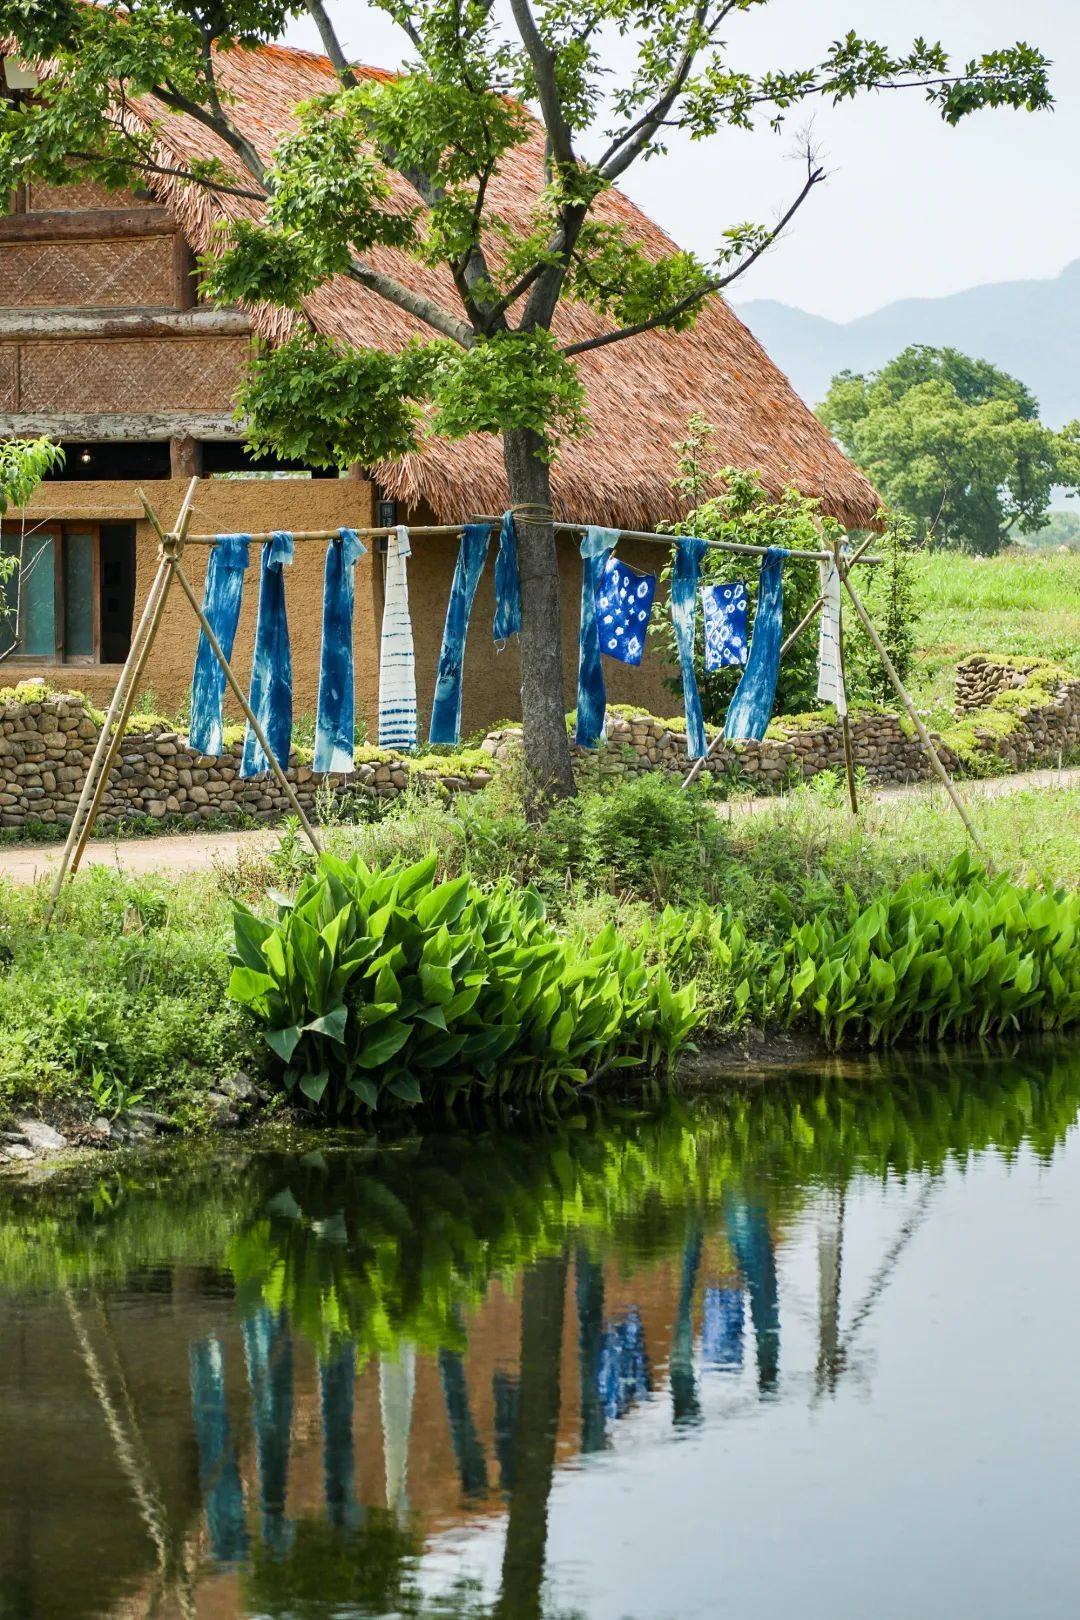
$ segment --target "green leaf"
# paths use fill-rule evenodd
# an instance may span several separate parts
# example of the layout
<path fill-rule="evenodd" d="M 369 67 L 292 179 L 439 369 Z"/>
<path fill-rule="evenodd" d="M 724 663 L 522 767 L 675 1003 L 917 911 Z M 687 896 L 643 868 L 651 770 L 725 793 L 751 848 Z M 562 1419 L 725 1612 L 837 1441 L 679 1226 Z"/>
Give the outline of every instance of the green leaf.
<path fill-rule="evenodd" d="M 265 1039 L 275 1053 L 286 1063 L 290 1062 L 302 1035 L 302 1027 L 298 1025 L 293 1025 L 282 1029 L 264 1031 Z"/>
<path fill-rule="evenodd" d="M 301 1077 L 299 1084 L 299 1088 L 303 1094 L 316 1104 L 321 1101 L 327 1086 L 329 1077 L 327 1070 L 322 1070 L 316 1073 L 308 1073 Z"/>

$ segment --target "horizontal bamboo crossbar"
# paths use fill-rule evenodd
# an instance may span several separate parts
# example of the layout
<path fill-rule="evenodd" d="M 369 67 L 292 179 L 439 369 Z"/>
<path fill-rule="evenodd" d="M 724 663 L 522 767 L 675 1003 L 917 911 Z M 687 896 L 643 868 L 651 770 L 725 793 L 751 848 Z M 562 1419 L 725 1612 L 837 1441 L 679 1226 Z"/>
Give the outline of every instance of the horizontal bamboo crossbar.
<path fill-rule="evenodd" d="M 619 539 L 649 542 L 671 546 L 679 539 L 694 536 L 616 529 Z M 705 540 L 706 547 L 736 554 L 766 556 L 771 548 L 745 543 Z M 795 549 L 786 552 L 788 560 L 830 562 L 834 559 L 832 551 Z M 557 530 L 584 534 L 590 525 L 578 523 L 555 521 L 553 527 Z M 858 559 L 853 557 L 848 561 L 876 565 L 884 560 L 880 557 L 859 555 Z M 498 523 L 502 519 L 484 515 L 471 520 L 480 523 Z"/>
<path fill-rule="evenodd" d="M 398 527 L 405 527 L 411 536 L 452 535 L 462 533 L 463 523 L 448 525 L 369 527 L 349 530 L 360 537 L 371 538 L 387 537 L 397 533 Z M 339 538 L 343 526 L 330 530 L 308 531 L 288 531 L 292 542 L 327 541 Z M 200 544 L 213 546 L 221 539 L 220 535 L 194 534 L 186 536 L 185 545 Z M 269 542 L 273 537 L 273 532 L 257 532 L 237 531 L 243 533 L 252 543 Z"/>

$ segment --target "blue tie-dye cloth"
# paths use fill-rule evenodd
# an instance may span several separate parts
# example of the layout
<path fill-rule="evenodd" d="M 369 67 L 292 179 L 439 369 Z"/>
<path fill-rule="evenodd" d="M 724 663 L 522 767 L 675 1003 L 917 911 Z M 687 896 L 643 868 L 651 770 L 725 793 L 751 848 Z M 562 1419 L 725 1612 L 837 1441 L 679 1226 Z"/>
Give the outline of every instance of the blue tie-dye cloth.
<path fill-rule="evenodd" d="M 705 586 L 702 592 L 705 639 L 705 669 L 713 673 L 724 667 L 745 667 L 748 655 L 747 619 L 748 599 L 745 583 L 738 581 L 728 584 L 716 584 Z"/>
<path fill-rule="evenodd" d="M 455 744 L 459 741 L 462 698 L 462 675 L 465 644 L 474 597 L 490 544 L 491 527 L 481 524 L 465 524 L 463 531 L 449 598 L 438 669 L 428 740 L 433 744 Z"/>
<path fill-rule="evenodd" d="M 583 561 L 577 702 L 575 740 L 580 747 L 596 748 L 604 735 L 606 695 L 596 614 L 596 596 L 607 560 L 619 537 L 619 531 L 590 525 L 582 539 L 580 548 Z"/>
<path fill-rule="evenodd" d="M 772 715 L 782 644 L 783 596 L 782 578 L 783 560 L 789 554 L 785 548 L 770 547 L 761 566 L 757 606 L 748 661 L 727 713 L 724 731 L 724 738 L 761 740 Z"/>
<path fill-rule="evenodd" d="M 645 647 L 645 638 L 656 589 L 656 576 L 639 572 L 611 556 L 606 563 L 596 595 L 596 611 L 601 654 L 634 666 L 640 665 Z"/>
<path fill-rule="evenodd" d="M 244 575 L 249 563 L 250 534 L 218 535 L 209 558 L 203 598 L 203 611 L 227 659 L 232 657 L 244 585 Z M 200 630 L 192 688 L 189 739 L 192 748 L 206 755 L 219 756 L 223 749 L 223 701 L 227 678 L 204 632 Z"/>
<path fill-rule="evenodd" d="M 493 639 L 499 643 L 521 633 L 521 602 L 516 530 L 512 511 L 503 514 L 499 538 L 499 547 L 495 564 L 495 593 L 496 601 L 493 628 Z"/>
<path fill-rule="evenodd" d="M 293 563 L 294 549 L 291 534 L 279 531 L 262 547 L 259 603 L 249 703 L 279 764 L 284 768 L 288 765 L 292 723 L 292 675 L 283 568 Z M 267 772 L 270 763 L 249 724 L 245 733 L 240 776 L 248 778 Z"/>
<path fill-rule="evenodd" d="M 688 755 L 692 759 L 704 758 L 708 752 L 701 704 L 694 666 L 697 608 L 697 589 L 700 562 L 707 548 L 707 541 L 691 537 L 681 537 L 677 540 L 673 566 L 670 605 L 678 652 L 687 726 Z"/>
<path fill-rule="evenodd" d="M 353 648 L 353 627 L 355 584 L 354 567 L 366 550 L 353 529 L 342 529 L 339 536 L 329 543 L 325 563 L 322 638 L 317 720 L 312 768 L 319 772 L 346 773 L 354 769 L 355 713 Z"/>
<path fill-rule="evenodd" d="M 723 1288 L 712 1286 L 704 1290 L 702 1341 L 702 1356 L 705 1363 L 715 1368 L 725 1370 L 741 1368 L 743 1363 L 744 1297 L 742 1288 Z"/>

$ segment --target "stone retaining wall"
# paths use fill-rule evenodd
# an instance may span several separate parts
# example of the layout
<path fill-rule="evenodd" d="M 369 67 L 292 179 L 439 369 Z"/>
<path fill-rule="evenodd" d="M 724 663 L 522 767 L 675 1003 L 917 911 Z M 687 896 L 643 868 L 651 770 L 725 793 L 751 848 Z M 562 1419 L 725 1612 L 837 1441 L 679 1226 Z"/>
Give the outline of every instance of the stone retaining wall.
<path fill-rule="evenodd" d="M 983 656 L 972 656 L 957 665 L 955 689 L 955 707 L 961 713 L 988 707 L 999 694 L 1007 690 L 1023 689 L 1027 685 L 1032 672 L 1043 665 L 1044 661 L 1038 659 L 1010 662 Z"/>
<path fill-rule="evenodd" d="M 936 741 L 947 767 L 961 773 L 986 754 L 1004 771 L 1051 763 L 1080 746 L 1080 680 L 1037 661 L 1026 667 L 985 658 L 967 660 L 958 671 L 958 705 L 964 716 L 962 729 Z M 239 777 L 239 743 L 221 758 L 198 754 L 177 731 L 159 725 L 125 736 L 100 815 L 103 826 L 139 817 L 189 819 L 194 822 L 245 817 L 258 821 L 274 821 L 289 811 L 286 797 L 271 776 L 244 782 Z M 15 829 L 32 822 L 63 828 L 71 819 L 99 732 L 81 697 L 58 695 L 28 697 L 21 694 L 0 703 L 0 827 Z M 736 786 L 766 791 L 845 765 L 839 724 L 806 724 L 776 722 L 765 741 L 719 745 L 707 763 L 707 772 Z M 681 777 L 689 768 L 685 733 L 651 716 L 611 713 L 606 746 L 594 752 L 573 749 L 580 775 L 614 777 L 654 770 Z M 289 773 L 306 811 L 314 813 L 321 784 L 346 797 L 394 797 L 413 780 L 452 792 L 479 790 L 491 780 L 491 770 L 476 767 L 463 776 L 413 769 L 405 758 L 381 757 L 360 763 L 350 778 L 322 778 L 293 757 Z M 854 717 L 851 727 L 854 758 L 872 784 L 895 784 L 928 778 L 932 770 L 918 742 L 892 713 L 870 712 Z M 491 733 L 481 747 L 494 761 L 508 758 L 520 745 L 519 729 Z M 995 692 L 982 726 L 966 701 L 975 690 Z M 1013 695 L 1030 686 L 1031 704 Z"/>

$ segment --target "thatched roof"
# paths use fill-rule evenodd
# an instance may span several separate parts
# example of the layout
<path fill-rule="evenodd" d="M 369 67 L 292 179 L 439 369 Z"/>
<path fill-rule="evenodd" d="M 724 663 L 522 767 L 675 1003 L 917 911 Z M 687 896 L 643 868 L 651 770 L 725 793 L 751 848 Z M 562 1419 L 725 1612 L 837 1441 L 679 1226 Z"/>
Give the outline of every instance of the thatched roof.
<path fill-rule="evenodd" d="M 552 476 L 558 516 L 631 528 L 650 528 L 680 511 L 670 485 L 674 470 L 673 441 L 684 437 L 689 414 L 700 410 L 715 427 L 718 463 L 757 469 L 775 494 L 793 482 L 806 494 L 823 497 L 823 509 L 851 528 L 869 525 L 880 502 L 870 483 L 853 467 L 722 297 L 712 298 L 692 330 L 682 333 L 656 330 L 583 355 L 578 362 L 587 392 L 591 430 L 585 438 L 562 445 Z M 278 46 L 219 55 L 218 78 L 235 98 L 230 115 L 266 160 L 281 132 L 293 126 L 296 103 L 328 90 L 333 72 L 325 56 Z M 390 495 L 410 505 L 423 499 L 443 515 L 505 508 L 506 488 L 499 443 L 487 435 L 461 441 L 432 440 L 421 454 L 376 469 L 380 483 Z M 419 330 L 414 319 L 342 276 L 309 297 L 305 312 L 318 331 L 353 342 L 397 349 Z M 209 247 L 215 222 L 257 212 L 258 204 L 150 176 L 147 185 L 173 211 L 196 250 Z M 525 232 L 542 179 L 543 139 L 538 125 L 525 143 L 510 154 L 488 192 L 491 207 Z M 368 255 L 370 263 L 461 313 L 448 272 L 426 268 L 397 250 L 380 249 Z M 168 146 L 176 155 L 216 156 L 239 170 L 236 159 L 203 126 L 155 107 Z M 667 235 L 615 189 L 598 199 L 596 216 L 626 224 L 647 252 L 666 253 L 674 247 Z M 563 303 L 554 330 L 565 343 L 605 331 L 605 320 L 581 304 Z M 280 310 L 255 310 L 256 327 L 268 336 L 280 336 L 289 323 Z M 417 200 L 402 180 L 411 205 Z"/>

